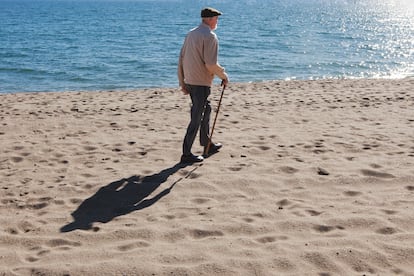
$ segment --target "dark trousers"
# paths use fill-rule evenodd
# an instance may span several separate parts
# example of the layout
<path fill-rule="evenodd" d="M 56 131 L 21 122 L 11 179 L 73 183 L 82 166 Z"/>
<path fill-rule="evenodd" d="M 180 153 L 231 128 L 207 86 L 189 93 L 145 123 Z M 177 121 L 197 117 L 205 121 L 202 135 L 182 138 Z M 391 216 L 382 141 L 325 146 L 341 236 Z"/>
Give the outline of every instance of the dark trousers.
<path fill-rule="evenodd" d="M 188 126 L 186 134 L 184 139 L 183 146 L 183 155 L 188 155 L 192 154 L 191 149 L 196 137 L 198 130 L 200 130 L 200 142 L 201 146 L 207 146 L 209 139 L 209 127 L 211 110 L 210 101 L 207 99 L 211 92 L 210 87 L 204 86 L 186 85 L 188 91 L 190 95 L 192 103 L 191 112 L 191 120 Z"/>

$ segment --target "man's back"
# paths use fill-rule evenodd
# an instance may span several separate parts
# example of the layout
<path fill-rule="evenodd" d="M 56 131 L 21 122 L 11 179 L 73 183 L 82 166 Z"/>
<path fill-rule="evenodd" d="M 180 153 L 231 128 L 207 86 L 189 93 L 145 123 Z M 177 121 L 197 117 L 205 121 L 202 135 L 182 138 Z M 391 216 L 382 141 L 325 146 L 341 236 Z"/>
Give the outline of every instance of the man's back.
<path fill-rule="evenodd" d="M 212 65 L 217 63 L 218 49 L 218 43 L 216 35 L 213 33 L 207 25 L 201 23 L 198 27 L 193 29 L 188 33 L 181 51 L 181 57 L 185 83 L 193 85 L 210 86 L 214 78 L 214 74 L 208 71 L 206 65 Z"/>

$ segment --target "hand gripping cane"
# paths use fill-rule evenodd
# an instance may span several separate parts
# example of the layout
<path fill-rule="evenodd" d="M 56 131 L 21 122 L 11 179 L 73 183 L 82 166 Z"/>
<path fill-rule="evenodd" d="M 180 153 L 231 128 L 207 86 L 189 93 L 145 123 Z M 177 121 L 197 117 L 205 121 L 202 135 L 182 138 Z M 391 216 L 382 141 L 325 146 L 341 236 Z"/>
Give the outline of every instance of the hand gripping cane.
<path fill-rule="evenodd" d="M 227 86 L 222 83 L 223 88 L 222 90 L 218 105 L 214 121 L 211 132 L 209 141 L 204 153 L 205 156 L 208 156 L 209 151 L 211 144 L 214 131 L 217 119 L 221 104 L 224 93 L 224 91 L 226 87 Z"/>

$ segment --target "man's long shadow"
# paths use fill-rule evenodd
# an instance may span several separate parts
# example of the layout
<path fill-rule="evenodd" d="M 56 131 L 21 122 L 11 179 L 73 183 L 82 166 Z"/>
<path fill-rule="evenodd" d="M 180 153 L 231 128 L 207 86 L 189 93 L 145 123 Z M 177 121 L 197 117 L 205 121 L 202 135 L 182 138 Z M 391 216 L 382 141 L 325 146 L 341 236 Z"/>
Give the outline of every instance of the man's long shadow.
<path fill-rule="evenodd" d="M 171 176 L 186 165 L 179 163 L 171 167 L 163 170 L 155 174 L 143 177 L 136 175 L 113 182 L 101 188 L 91 197 L 85 200 L 72 214 L 74 221 L 64 226 L 59 230 L 62 232 L 69 232 L 77 229 L 88 230 L 92 228 L 94 222 L 98 222 L 107 223 L 116 217 L 149 207 L 155 203 L 170 192 L 175 185 L 184 178 L 187 178 L 198 166 L 184 176 L 177 180 L 168 187 L 150 199 L 146 198 L 153 192 Z"/>

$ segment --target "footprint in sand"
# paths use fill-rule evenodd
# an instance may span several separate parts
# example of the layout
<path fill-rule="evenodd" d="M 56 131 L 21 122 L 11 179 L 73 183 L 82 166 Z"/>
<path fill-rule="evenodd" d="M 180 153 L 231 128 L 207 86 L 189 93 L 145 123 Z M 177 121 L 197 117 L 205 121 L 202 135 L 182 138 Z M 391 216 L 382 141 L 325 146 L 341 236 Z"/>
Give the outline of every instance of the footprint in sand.
<path fill-rule="evenodd" d="M 352 197 L 357 196 L 362 194 L 361 192 L 355 191 L 346 191 L 343 193 L 347 196 L 351 196 Z"/>
<path fill-rule="evenodd" d="M 38 261 L 39 259 L 35 257 L 30 256 L 25 258 L 26 261 L 31 263 L 34 262 Z"/>
<path fill-rule="evenodd" d="M 393 215 L 399 212 L 392 210 L 383 210 L 381 211 L 388 215 Z"/>
<path fill-rule="evenodd" d="M 259 146 L 260 149 L 264 151 L 265 151 L 272 149 L 268 146 Z"/>
<path fill-rule="evenodd" d="M 46 255 L 52 251 L 48 250 L 44 250 L 42 249 L 37 252 L 37 256 L 41 257 L 42 256 Z"/>
<path fill-rule="evenodd" d="M 324 212 L 320 212 L 313 210 L 306 210 L 306 212 L 307 212 L 312 216 L 318 216 L 322 214 Z"/>
<path fill-rule="evenodd" d="M 210 201 L 210 199 L 202 198 L 197 198 L 193 199 L 190 201 L 196 204 L 203 204 Z"/>
<path fill-rule="evenodd" d="M 266 244 L 264 243 L 271 243 L 276 241 L 276 238 L 274 237 L 269 236 L 267 237 L 263 237 L 256 240 L 260 243 Z"/>
<path fill-rule="evenodd" d="M 55 248 L 61 248 L 63 247 L 68 249 L 71 247 L 80 247 L 82 244 L 80 242 L 76 242 L 63 239 L 52 239 L 48 241 L 47 240 L 46 244 L 48 247 Z"/>
<path fill-rule="evenodd" d="M 201 239 L 216 236 L 224 236 L 223 232 L 219 231 L 202 230 L 200 229 L 192 229 L 194 230 L 190 230 L 190 234 L 193 238 L 197 239 Z"/>
<path fill-rule="evenodd" d="M 314 229 L 319 232 L 321 233 L 325 233 L 330 232 L 336 229 L 344 230 L 343 229 L 345 228 L 341 226 L 333 226 L 321 225 L 317 225 L 313 227 L 315 228 Z"/>
<path fill-rule="evenodd" d="M 242 219 L 244 220 L 242 221 L 244 221 L 248 223 L 253 223 L 254 221 L 254 219 L 247 217 Z"/>
<path fill-rule="evenodd" d="M 389 227 L 383 227 L 385 228 L 381 228 L 376 231 L 376 233 L 386 235 L 391 235 L 397 233 L 397 230 L 395 228 Z"/>
<path fill-rule="evenodd" d="M 164 215 L 160 217 L 164 218 L 168 220 L 172 220 L 176 218 L 176 216 L 174 215 Z"/>
<path fill-rule="evenodd" d="M 325 176 L 331 175 L 330 174 L 326 169 L 322 168 L 317 168 L 317 171 L 318 175 Z"/>
<path fill-rule="evenodd" d="M 13 156 L 15 157 L 11 157 L 11 161 L 15 163 L 19 163 L 23 161 L 25 159 L 21 157 L 19 157 Z"/>
<path fill-rule="evenodd" d="M 31 223 L 27 221 L 24 221 L 20 222 L 17 226 L 18 230 L 23 231 L 21 232 L 26 233 L 36 230 L 36 227 Z"/>
<path fill-rule="evenodd" d="M 281 171 L 288 174 L 293 174 L 299 171 L 298 169 L 288 166 L 282 166 L 284 167 L 280 167 L 280 171 Z"/>
<path fill-rule="evenodd" d="M 93 151 L 97 149 L 97 147 L 93 146 L 84 146 L 84 150 L 89 151 Z"/>
<path fill-rule="evenodd" d="M 30 249 L 32 251 L 37 251 L 36 256 L 29 256 L 24 259 L 28 262 L 35 262 L 40 260 L 39 256 L 40 257 L 44 256 L 51 252 L 50 250 L 44 249 L 40 247 L 37 246 Z"/>
<path fill-rule="evenodd" d="M 381 178 L 395 178 L 395 176 L 391 174 L 387 173 L 380 172 L 372 170 L 363 169 L 362 171 L 361 169 L 362 174 L 366 176 Z"/>
<path fill-rule="evenodd" d="M 301 163 L 305 162 L 304 159 L 297 157 L 298 158 L 294 158 L 294 160 Z"/>
<path fill-rule="evenodd" d="M 247 165 L 243 163 L 239 163 L 239 164 L 234 165 L 236 166 L 228 167 L 228 170 L 235 172 L 237 172 L 241 170 L 245 167 L 247 166 Z M 232 158 L 235 158 L 233 157 L 235 156 L 231 155 Z"/>
<path fill-rule="evenodd" d="M 279 207 L 279 209 L 283 209 L 283 207 L 287 206 L 292 204 L 292 202 L 287 199 L 284 199 L 279 201 L 278 200 L 277 204 Z"/>
<path fill-rule="evenodd" d="M 5 229 L 5 232 L 9 234 L 15 235 L 19 234 L 19 231 L 15 228 L 9 228 Z"/>
<path fill-rule="evenodd" d="M 122 245 L 117 247 L 118 250 L 122 252 L 129 251 L 136 249 L 144 248 L 145 247 L 149 247 L 150 245 L 150 244 L 144 241 L 137 241 L 128 244 Z"/>
<path fill-rule="evenodd" d="M 42 198 L 32 198 L 28 199 L 28 201 L 27 208 L 31 209 L 38 210 L 42 209 L 50 205 L 50 201 L 51 203 L 53 199 L 50 197 L 44 197 Z"/>
<path fill-rule="evenodd" d="M 241 168 L 243 167 L 230 167 L 227 169 L 233 172 L 237 172 L 243 169 Z"/>

